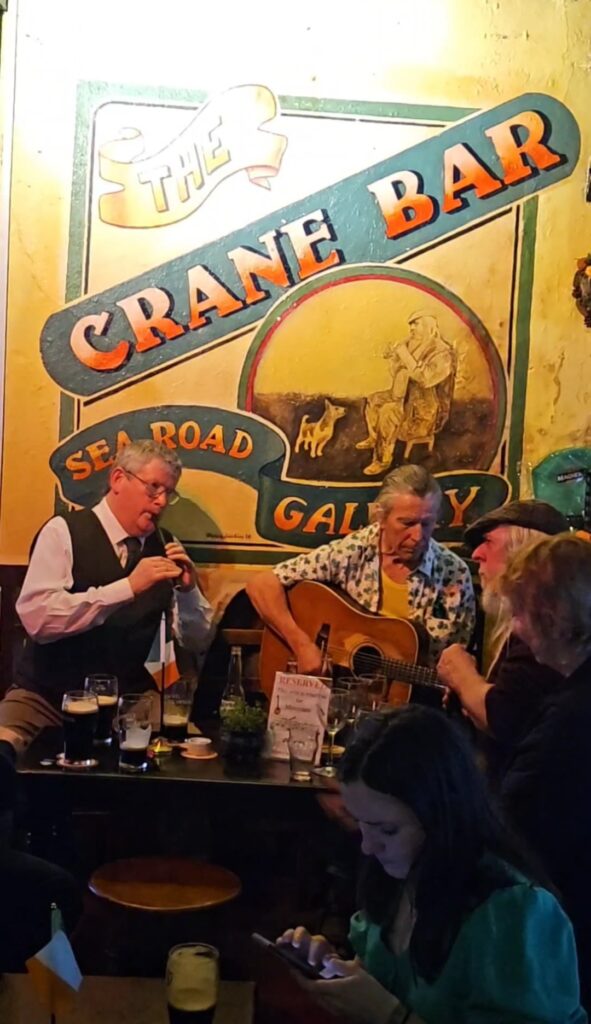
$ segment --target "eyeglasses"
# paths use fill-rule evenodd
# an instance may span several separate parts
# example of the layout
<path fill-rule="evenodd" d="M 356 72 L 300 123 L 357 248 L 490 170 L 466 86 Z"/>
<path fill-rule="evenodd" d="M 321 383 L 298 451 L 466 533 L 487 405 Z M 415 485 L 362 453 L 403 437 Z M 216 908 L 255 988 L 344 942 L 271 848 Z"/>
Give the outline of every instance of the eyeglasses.
<path fill-rule="evenodd" d="M 176 490 L 167 488 L 165 486 L 151 483 L 146 481 L 131 471 L 124 469 L 125 474 L 139 481 L 143 486 L 148 497 L 153 501 L 165 494 L 168 505 L 173 505 L 179 500 L 180 496 Z"/>

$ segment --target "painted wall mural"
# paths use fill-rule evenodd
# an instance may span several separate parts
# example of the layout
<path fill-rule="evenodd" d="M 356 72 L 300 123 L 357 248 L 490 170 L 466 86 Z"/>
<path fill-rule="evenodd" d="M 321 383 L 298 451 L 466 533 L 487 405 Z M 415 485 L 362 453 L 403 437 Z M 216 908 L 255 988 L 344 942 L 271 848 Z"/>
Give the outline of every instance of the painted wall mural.
<path fill-rule="evenodd" d="M 147 433 L 184 452 L 187 466 L 232 478 L 256 491 L 254 522 L 243 519 L 237 532 L 218 522 L 213 498 L 207 509 L 192 497 L 170 515 L 197 558 L 250 556 L 281 543 L 308 547 L 363 525 L 378 483 L 393 466 L 414 458 L 443 476 L 447 502 L 442 535 L 460 540 L 462 524 L 506 497 L 507 456 L 498 453 L 506 426 L 507 368 L 489 332 L 474 311 L 437 279 L 392 265 L 393 257 L 444 244 L 449 235 L 473 230 L 572 172 L 579 152 L 578 127 L 567 109 L 549 96 L 522 96 L 491 110 L 469 116 L 415 145 L 389 156 L 205 245 L 75 301 L 50 316 L 41 333 L 41 353 L 48 375 L 74 399 L 72 412 L 82 429 L 73 431 L 49 459 L 64 499 L 81 505 L 97 501 L 118 444 Z M 196 216 L 216 188 L 230 190 L 233 176 L 244 170 L 252 185 L 267 185 L 293 147 L 290 123 L 267 86 L 235 88 L 169 120 L 167 105 L 117 101 L 118 123 L 142 124 L 105 143 L 90 107 L 87 129 L 90 223 L 86 224 L 85 259 L 100 266 L 112 249 L 102 231 L 154 231 Z M 167 368 L 183 362 L 188 380 L 199 381 L 201 355 L 246 335 L 256 325 L 238 381 L 237 410 L 179 405 L 162 409 L 138 409 L 95 421 L 105 396 L 118 395 L 150 376 L 165 398 Z M 113 135 L 111 102 L 97 108 Z M 223 502 L 223 482 L 215 481 L 215 494 Z M 84 426 L 91 406 L 93 425 Z M 115 180 L 120 190 L 104 191 Z"/>
<path fill-rule="evenodd" d="M 236 78 L 221 88 L 194 89 L 156 83 L 153 74 L 131 81 L 96 79 L 69 82 L 75 94 L 69 163 L 69 216 L 59 252 L 63 289 L 53 289 L 35 311 L 37 388 L 55 401 L 55 430 L 42 437 L 44 514 L 68 505 L 91 505 L 101 496 L 117 447 L 133 438 L 150 436 L 179 451 L 185 467 L 179 503 L 167 512 L 167 522 L 203 566 L 272 564 L 293 549 L 314 546 L 364 525 L 384 474 L 408 460 L 423 463 L 439 477 L 446 497 L 438 537 L 456 544 L 466 523 L 520 491 L 531 345 L 531 312 L 535 294 L 533 266 L 545 194 L 558 194 L 579 165 L 581 129 L 569 104 L 527 82 L 495 102 L 449 103 L 417 97 L 417 102 L 281 92 L 278 77 Z M 6 504 L 1 514 L 5 560 L 21 559 L 41 516 L 32 516 L 8 538 Z M 7 331 L 7 395 L 11 391 L 21 339 L 15 318 Z M 4 474 L 15 475 L 9 448 L 14 442 L 6 420 Z"/>

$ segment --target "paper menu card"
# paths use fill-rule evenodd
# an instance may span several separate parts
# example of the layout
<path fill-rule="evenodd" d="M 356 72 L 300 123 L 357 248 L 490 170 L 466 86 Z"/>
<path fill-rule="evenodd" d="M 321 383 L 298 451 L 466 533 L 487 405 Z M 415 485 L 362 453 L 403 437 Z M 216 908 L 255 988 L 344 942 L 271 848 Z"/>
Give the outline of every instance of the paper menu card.
<path fill-rule="evenodd" d="M 290 728 L 296 724 L 317 728 L 318 738 L 315 763 L 319 764 L 321 756 L 323 738 L 327 723 L 327 715 L 331 689 L 320 678 L 313 676 L 277 672 L 275 677 L 268 718 L 268 757 L 278 760 L 289 760 L 288 739 Z"/>

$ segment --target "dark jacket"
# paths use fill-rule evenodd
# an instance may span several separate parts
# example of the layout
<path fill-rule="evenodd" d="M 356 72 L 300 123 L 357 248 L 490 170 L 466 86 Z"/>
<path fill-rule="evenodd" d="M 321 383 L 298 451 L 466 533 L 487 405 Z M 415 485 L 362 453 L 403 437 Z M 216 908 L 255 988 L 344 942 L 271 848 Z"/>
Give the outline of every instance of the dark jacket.
<path fill-rule="evenodd" d="M 486 695 L 485 703 L 489 733 L 479 739 L 484 752 L 490 781 L 495 785 L 498 778 L 502 773 L 515 748 L 546 697 L 553 693 L 563 678 L 556 670 L 538 663 L 527 645 L 516 635 L 510 634 L 488 677 L 488 681 L 493 685 Z"/>
<path fill-rule="evenodd" d="M 24 688 L 41 694 L 51 703 L 59 708 L 63 693 L 70 689 L 83 689 L 85 676 L 90 673 L 106 673 L 118 675 L 120 692 L 141 692 L 154 688 L 154 682 L 144 665 L 163 612 L 170 606 L 172 587 L 169 581 L 164 581 L 139 595 L 131 602 L 115 610 L 103 623 L 81 633 L 69 634 L 50 643 L 41 644 L 27 637 L 17 669 L 17 683 Z M 104 586 L 127 575 L 126 569 L 122 567 L 110 541 L 97 516 L 90 510 L 81 510 L 63 515 L 71 535 L 73 558 L 73 592 L 85 592 L 91 587 Z M 163 544 L 158 531 L 146 538 L 141 558 L 164 554 Z"/>
<path fill-rule="evenodd" d="M 551 694 L 546 696 L 506 766 L 500 790 L 503 807 L 511 823 L 540 857 L 550 877 L 562 895 L 564 906 L 574 926 L 579 956 L 579 966 L 587 1008 L 591 994 L 591 656 L 568 679 L 562 678 Z"/>

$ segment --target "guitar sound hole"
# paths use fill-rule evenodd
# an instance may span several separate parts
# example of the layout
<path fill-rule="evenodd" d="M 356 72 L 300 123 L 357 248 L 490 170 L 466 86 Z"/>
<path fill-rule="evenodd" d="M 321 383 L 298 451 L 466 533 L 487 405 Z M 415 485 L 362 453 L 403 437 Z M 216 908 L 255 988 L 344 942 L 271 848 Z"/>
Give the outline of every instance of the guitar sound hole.
<path fill-rule="evenodd" d="M 354 653 L 352 657 L 351 667 L 355 675 L 360 675 L 383 671 L 383 654 L 377 647 L 367 644 L 358 648 Z"/>

